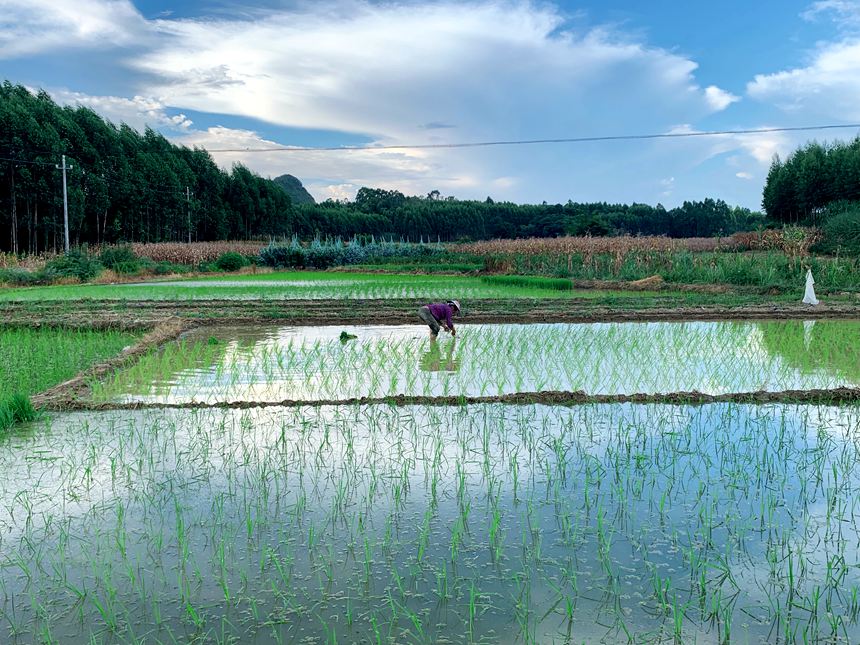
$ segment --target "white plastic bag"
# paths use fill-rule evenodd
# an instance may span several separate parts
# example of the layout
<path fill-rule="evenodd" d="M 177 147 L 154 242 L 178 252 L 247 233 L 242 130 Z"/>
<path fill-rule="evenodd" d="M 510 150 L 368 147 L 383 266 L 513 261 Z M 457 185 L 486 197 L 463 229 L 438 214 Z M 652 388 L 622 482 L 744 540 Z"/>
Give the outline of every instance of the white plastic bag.
<path fill-rule="evenodd" d="M 808 269 L 806 279 L 806 284 L 804 297 L 802 302 L 806 304 L 814 306 L 819 304 L 819 301 L 816 297 L 814 289 L 814 279 L 810 269 Z"/>

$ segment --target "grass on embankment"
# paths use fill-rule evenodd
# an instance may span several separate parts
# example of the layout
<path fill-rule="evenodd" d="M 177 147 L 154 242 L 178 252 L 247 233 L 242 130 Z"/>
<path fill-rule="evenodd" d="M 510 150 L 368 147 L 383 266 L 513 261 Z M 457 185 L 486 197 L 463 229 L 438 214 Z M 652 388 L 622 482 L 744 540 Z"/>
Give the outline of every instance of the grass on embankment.
<path fill-rule="evenodd" d="M 0 331 L 0 434 L 17 422 L 31 420 L 36 415 L 29 397 L 71 378 L 77 373 L 93 364 L 116 354 L 136 340 L 137 335 L 129 332 L 84 330 L 9 328 Z"/>

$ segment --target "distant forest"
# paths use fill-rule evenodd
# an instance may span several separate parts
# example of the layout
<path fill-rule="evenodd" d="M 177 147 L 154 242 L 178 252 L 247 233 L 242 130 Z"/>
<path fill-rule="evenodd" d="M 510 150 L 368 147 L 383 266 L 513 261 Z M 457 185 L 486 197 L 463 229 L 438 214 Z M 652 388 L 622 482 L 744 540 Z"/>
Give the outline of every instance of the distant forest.
<path fill-rule="evenodd" d="M 670 209 L 642 204 L 579 203 L 527 205 L 481 200 L 461 200 L 440 195 L 437 190 L 419 198 L 388 190 L 361 188 L 353 201 L 315 204 L 302 196 L 292 179 L 267 180 L 238 164 L 229 173 L 219 168 L 206 150 L 176 146 L 151 128 L 141 133 L 126 125 L 115 126 L 86 107 L 59 107 L 45 91 L 34 94 L 22 86 L 5 82 L 0 88 L 0 233 L 0 250 L 27 253 L 63 248 L 62 174 L 56 167 L 64 153 L 73 169 L 68 172 L 69 220 L 72 245 L 120 242 L 246 239 L 296 235 L 305 239 L 317 236 L 389 235 L 403 239 L 462 240 L 579 234 L 604 235 L 627 234 L 666 235 L 672 237 L 712 236 L 761 227 L 765 221 L 761 213 L 727 205 L 723 200 L 706 199 Z"/>

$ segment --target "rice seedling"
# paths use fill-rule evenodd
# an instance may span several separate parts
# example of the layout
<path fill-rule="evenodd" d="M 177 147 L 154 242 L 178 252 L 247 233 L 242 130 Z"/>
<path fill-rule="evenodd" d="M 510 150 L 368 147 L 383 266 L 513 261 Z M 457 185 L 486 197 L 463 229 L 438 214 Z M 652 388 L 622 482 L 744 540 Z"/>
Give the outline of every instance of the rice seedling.
<path fill-rule="evenodd" d="M 0 301 L 54 301 L 107 300 L 117 301 L 158 300 L 178 301 L 224 299 L 270 301 L 276 305 L 288 300 L 347 300 L 401 299 L 430 301 L 450 298 L 452 293 L 464 301 L 486 298 L 639 298 L 647 298 L 648 294 L 641 292 L 548 289 L 544 283 L 527 280 L 521 283 L 487 282 L 476 276 L 398 274 L 372 274 L 305 271 L 295 272 L 232 275 L 225 277 L 188 279 L 143 283 L 60 285 L 30 288 L 0 289 Z"/>
<path fill-rule="evenodd" d="M 140 334 L 116 331 L 98 331 L 71 329 L 33 328 L 16 328 L 0 329 L 0 354 L 4 358 L 0 363 L 0 401 L 15 394 L 30 396 L 71 378 L 84 368 L 118 353 L 125 347 L 132 344 Z"/>

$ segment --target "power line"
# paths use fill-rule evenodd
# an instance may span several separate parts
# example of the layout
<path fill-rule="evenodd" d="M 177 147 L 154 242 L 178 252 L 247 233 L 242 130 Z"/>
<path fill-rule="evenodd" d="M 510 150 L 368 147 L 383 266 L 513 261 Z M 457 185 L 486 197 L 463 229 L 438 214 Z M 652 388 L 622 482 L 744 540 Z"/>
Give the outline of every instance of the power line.
<path fill-rule="evenodd" d="M 56 164 L 52 163 L 35 161 L 12 158 L 0 157 L 0 161 L 4 161 L 19 164 L 39 165 L 44 166 L 53 166 Z"/>
<path fill-rule="evenodd" d="M 502 146 L 598 142 L 611 141 L 665 139 L 772 133 L 785 132 L 814 131 L 841 129 L 860 129 L 860 124 L 829 124 L 824 125 L 709 131 L 695 132 L 662 133 L 559 138 L 485 141 L 456 143 L 422 144 L 409 145 L 405 144 L 389 145 L 338 146 L 320 147 L 282 146 L 263 148 L 203 148 L 210 153 L 231 153 L 294 152 L 349 151 L 368 151 L 414 149 L 448 149 Z"/>

